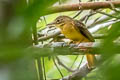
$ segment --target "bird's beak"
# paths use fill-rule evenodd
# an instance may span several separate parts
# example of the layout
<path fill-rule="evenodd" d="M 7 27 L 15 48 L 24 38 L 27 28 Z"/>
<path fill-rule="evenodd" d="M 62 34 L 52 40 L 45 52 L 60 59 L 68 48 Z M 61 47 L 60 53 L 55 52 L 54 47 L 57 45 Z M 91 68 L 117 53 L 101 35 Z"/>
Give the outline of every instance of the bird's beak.
<path fill-rule="evenodd" d="M 48 26 L 55 25 L 57 23 L 55 22 L 56 21 L 52 22 L 46 25 Z"/>
<path fill-rule="evenodd" d="M 47 23 L 47 27 L 49 27 L 50 28 L 55 26 L 56 22 L 54 22 L 56 21 L 52 22 L 48 24 Z"/>

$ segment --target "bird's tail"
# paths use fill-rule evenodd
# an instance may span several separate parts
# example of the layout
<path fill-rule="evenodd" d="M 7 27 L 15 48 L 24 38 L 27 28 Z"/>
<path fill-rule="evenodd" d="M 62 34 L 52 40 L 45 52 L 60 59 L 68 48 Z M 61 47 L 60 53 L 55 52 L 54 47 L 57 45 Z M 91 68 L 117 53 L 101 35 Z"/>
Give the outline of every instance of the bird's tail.
<path fill-rule="evenodd" d="M 88 53 L 87 52 L 86 56 L 88 63 L 88 68 L 90 68 L 88 69 L 95 68 L 95 66 L 96 60 L 95 55 Z"/>

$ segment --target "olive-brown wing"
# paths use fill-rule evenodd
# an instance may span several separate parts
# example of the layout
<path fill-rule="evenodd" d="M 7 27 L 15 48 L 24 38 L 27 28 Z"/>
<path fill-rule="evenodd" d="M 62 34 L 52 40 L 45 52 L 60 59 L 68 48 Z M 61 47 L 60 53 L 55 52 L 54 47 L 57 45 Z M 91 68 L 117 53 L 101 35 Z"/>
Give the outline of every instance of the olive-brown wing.
<path fill-rule="evenodd" d="M 74 22 L 75 26 L 74 26 L 79 33 L 80 31 L 80 33 L 84 35 L 82 36 L 84 36 L 89 40 L 92 42 L 94 42 L 95 41 L 93 37 L 86 27 L 83 23 L 77 20 L 74 20 Z"/>

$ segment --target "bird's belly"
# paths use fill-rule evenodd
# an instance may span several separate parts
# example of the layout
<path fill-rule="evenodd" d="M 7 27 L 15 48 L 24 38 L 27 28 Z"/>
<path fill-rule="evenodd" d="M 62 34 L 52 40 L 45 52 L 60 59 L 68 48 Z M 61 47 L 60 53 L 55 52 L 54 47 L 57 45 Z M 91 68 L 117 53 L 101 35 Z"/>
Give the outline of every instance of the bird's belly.
<path fill-rule="evenodd" d="M 74 29 L 70 29 L 70 27 L 67 31 L 66 29 L 61 32 L 65 35 L 65 37 L 70 39 L 74 41 L 78 41 L 82 42 L 80 41 L 84 42 L 88 42 L 88 40 L 80 33 Z"/>

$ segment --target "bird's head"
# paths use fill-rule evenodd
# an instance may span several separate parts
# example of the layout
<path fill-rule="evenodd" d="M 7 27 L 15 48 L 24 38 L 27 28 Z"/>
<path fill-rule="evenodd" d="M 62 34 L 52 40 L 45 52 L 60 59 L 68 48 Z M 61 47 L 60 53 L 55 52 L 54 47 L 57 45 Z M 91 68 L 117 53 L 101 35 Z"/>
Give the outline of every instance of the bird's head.
<path fill-rule="evenodd" d="M 70 23 L 71 21 L 72 23 L 72 18 L 71 18 L 67 16 L 61 16 L 57 17 L 52 23 L 46 24 L 49 26 L 53 26 L 54 25 L 56 27 L 61 28 L 65 25 Z"/>

